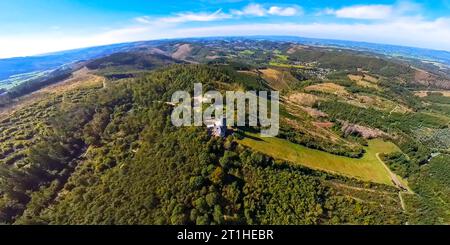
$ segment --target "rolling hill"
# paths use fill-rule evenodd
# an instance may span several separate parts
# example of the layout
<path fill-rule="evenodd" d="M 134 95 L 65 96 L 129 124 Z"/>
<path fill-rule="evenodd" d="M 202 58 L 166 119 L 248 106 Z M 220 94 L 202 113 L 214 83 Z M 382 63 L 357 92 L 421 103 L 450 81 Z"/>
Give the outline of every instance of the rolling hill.
<path fill-rule="evenodd" d="M 354 50 L 308 45 L 256 37 L 252 38 L 220 38 L 168 40 L 132 44 L 133 48 L 118 46 L 119 50 L 80 62 L 63 77 L 39 85 L 18 95 L 0 109 L 0 222 L 10 224 L 407 224 L 448 224 L 449 189 L 446 181 L 449 150 L 450 101 L 444 86 L 449 80 L 432 69 L 418 68 L 407 61 Z M 280 134 L 274 138 L 262 138 L 256 133 L 260 127 L 230 127 L 227 137 L 214 137 L 203 127 L 175 127 L 170 120 L 173 105 L 169 102 L 173 93 L 179 90 L 191 91 L 197 81 L 205 87 L 223 92 L 229 90 L 277 90 L 281 92 L 280 115 Z M 418 83 L 416 74 L 419 69 L 441 82 Z M 426 75 L 420 80 L 430 80 Z"/>

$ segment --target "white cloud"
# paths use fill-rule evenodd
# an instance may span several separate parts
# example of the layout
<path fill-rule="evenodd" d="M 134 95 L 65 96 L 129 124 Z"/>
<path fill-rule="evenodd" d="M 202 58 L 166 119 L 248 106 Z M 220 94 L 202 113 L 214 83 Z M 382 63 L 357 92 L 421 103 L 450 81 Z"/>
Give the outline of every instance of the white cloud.
<path fill-rule="evenodd" d="M 172 24 L 176 24 L 188 22 L 202 22 L 217 21 L 232 18 L 230 14 L 223 13 L 221 9 L 211 13 L 201 12 L 196 13 L 192 12 L 179 13 L 173 16 L 158 18 L 152 18 L 148 16 L 142 16 L 134 18 L 137 23 L 145 25 L 153 25 Z"/>
<path fill-rule="evenodd" d="M 205 27 L 198 23 L 197 27 L 183 28 L 177 24 L 188 22 L 199 22 L 216 21 L 238 16 L 236 12 L 225 13 L 220 10 L 212 13 L 183 13 L 168 17 L 160 18 L 145 16 L 135 18 L 135 25 L 106 31 L 99 31 L 99 33 L 85 36 L 67 34 L 56 32 L 37 35 L 27 34 L 15 36 L 9 35 L 0 35 L 0 47 L 9 47 L 0 50 L 0 57 L 7 57 L 37 54 L 84 47 L 124 42 L 168 38 L 175 38 L 209 36 L 279 35 L 287 35 L 348 40 L 402 45 L 446 50 L 450 51 L 450 17 L 444 17 L 430 20 L 417 15 L 419 6 L 404 2 L 395 4 L 391 13 L 385 10 L 384 14 L 379 13 L 370 15 L 367 11 L 377 9 L 373 7 L 369 8 L 360 8 L 349 10 L 352 6 L 338 10 L 330 9 L 323 9 L 320 14 L 327 14 L 338 15 L 347 17 L 368 19 L 372 20 L 360 22 L 356 20 L 349 23 L 295 23 L 263 24 L 259 23 L 227 25 L 223 23 Z M 280 7 L 274 6 L 267 8 L 260 7 L 244 8 L 239 12 L 239 16 L 249 15 L 256 16 L 280 15 L 285 16 L 296 14 L 301 14 L 301 7 L 294 11 L 289 8 L 294 7 Z M 361 14 L 366 11 L 366 15 Z"/>
<path fill-rule="evenodd" d="M 393 44 L 436 49 L 441 49 L 450 51 L 450 22 L 450 18 L 440 18 L 432 21 L 426 21 L 414 19 L 404 19 L 389 23 L 349 24 L 323 23 L 294 24 L 296 23 L 274 24 L 234 25 L 222 26 L 199 28 L 183 29 L 183 36 L 209 36 L 256 35 L 287 35 L 336 39 Z"/>
<path fill-rule="evenodd" d="M 228 19 L 232 17 L 231 15 L 223 13 L 221 9 L 220 9 L 213 13 L 182 13 L 178 14 L 175 16 L 171 17 L 167 17 L 158 19 L 158 22 L 169 23 L 173 23 L 194 22 L 202 22 L 215 21 L 219 20 Z"/>
<path fill-rule="evenodd" d="M 298 6 L 283 7 L 277 6 L 272 6 L 268 8 L 268 9 L 259 4 L 249 4 L 241 10 L 233 10 L 230 12 L 234 15 L 241 16 L 254 16 L 261 17 L 269 15 L 278 16 L 293 16 L 298 15 L 303 13 L 302 9 Z"/>
<path fill-rule="evenodd" d="M 268 13 L 272 15 L 285 16 L 293 16 L 297 15 L 302 11 L 298 9 L 300 8 L 294 7 L 288 7 L 284 8 L 275 6 L 272 6 L 268 11 Z"/>
<path fill-rule="evenodd" d="M 147 16 L 142 16 L 140 17 L 136 17 L 134 20 L 139 23 L 144 24 L 151 24 L 152 22 L 151 18 Z"/>
<path fill-rule="evenodd" d="M 39 37 L 29 36 L 4 37 L 0 38 L 0 47 L 8 47 L 8 49 L 0 49 L 0 57 L 7 57 L 36 54 L 91 46 L 133 41 L 147 40 L 167 38 L 176 38 L 210 36 L 235 36 L 258 35 L 288 35 L 321 38 L 325 38 L 393 44 L 445 50 L 450 50 L 450 16 L 429 21 L 419 18 L 402 18 L 387 22 L 363 23 L 346 23 L 342 24 L 332 23 L 307 23 L 303 24 L 293 23 L 269 24 L 252 24 L 218 25 L 207 27 L 186 28 L 151 25 L 123 28 L 105 32 L 86 37 L 72 36 L 53 36 L 43 35 Z"/>
<path fill-rule="evenodd" d="M 321 10 L 320 10 L 315 13 L 315 16 L 329 15 L 333 15 L 335 14 L 335 10 L 331 8 L 326 8 Z"/>
<path fill-rule="evenodd" d="M 149 28 L 143 27 L 129 27 L 127 28 L 117 29 L 88 36 L 75 36 L 60 34 L 50 34 L 37 36 L 33 35 L 7 36 L 1 36 L 0 41 L 0 47 L 9 47 L 6 49 L 0 49 L 0 58 L 27 56 L 72 49 L 88 47 L 118 43 L 142 40 L 141 37 L 149 38 L 153 36 L 157 38 L 163 30 L 155 30 L 156 32 Z"/>
<path fill-rule="evenodd" d="M 367 5 L 359 5 L 349 6 L 338 9 L 325 8 L 317 13 L 317 15 L 334 15 L 339 18 L 357 19 L 368 20 L 384 20 L 397 18 L 401 18 L 419 13 L 421 9 L 421 5 L 410 1 L 399 1 L 394 4 L 390 5 L 377 4 Z"/>
<path fill-rule="evenodd" d="M 339 18 L 363 19 L 384 19 L 388 18 L 392 16 L 393 10 L 392 6 L 388 5 L 360 5 L 358 6 L 354 6 L 346 7 L 336 10 L 327 10 L 327 13 L 332 14 Z"/>
<path fill-rule="evenodd" d="M 263 8 L 260 4 L 249 4 L 241 10 L 234 10 L 233 9 L 232 14 L 236 15 L 253 16 L 257 16 L 262 17 L 260 16 L 265 16 L 267 12 L 267 10 Z"/>
<path fill-rule="evenodd" d="M 211 13 L 201 12 L 191 12 L 179 13 L 172 16 L 159 18 L 152 18 L 148 16 L 142 16 L 134 18 L 134 21 L 140 24 L 148 25 L 161 24 L 173 24 L 189 22 L 203 22 L 218 21 L 228 19 L 239 16 L 254 16 L 261 17 L 270 15 L 277 16 L 293 16 L 298 15 L 304 13 L 300 6 L 281 7 L 277 6 L 272 6 L 267 9 L 259 4 L 249 4 L 241 10 L 231 10 L 230 13 L 224 13 L 221 8 L 215 12 Z"/>

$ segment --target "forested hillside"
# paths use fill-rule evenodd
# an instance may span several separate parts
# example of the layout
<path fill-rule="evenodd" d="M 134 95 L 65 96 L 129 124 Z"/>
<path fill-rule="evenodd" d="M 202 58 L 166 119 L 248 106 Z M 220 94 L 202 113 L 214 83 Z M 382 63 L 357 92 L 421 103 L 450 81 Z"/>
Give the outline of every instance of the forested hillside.
<path fill-rule="evenodd" d="M 210 81 L 231 82 L 228 77 L 216 69 L 199 66 L 184 67 L 180 66 L 153 73 L 149 76 L 133 82 L 123 81 L 110 88 L 96 91 L 96 96 L 85 96 L 52 105 L 60 110 L 55 116 L 45 120 L 50 127 L 37 141 L 22 161 L 26 166 L 12 172 L 5 169 L 1 172 L 4 180 L 2 210 L 3 219 L 8 222 L 25 223 L 41 223 L 174 224 L 186 223 L 207 224 L 213 223 L 312 224 L 344 222 L 358 223 L 401 222 L 402 218 L 388 209 L 382 211 L 384 219 L 377 215 L 368 214 L 379 210 L 375 204 L 365 204 L 343 196 L 333 196 L 335 190 L 325 183 L 339 178 L 290 167 L 286 164 L 276 163 L 271 159 L 238 146 L 232 137 L 225 140 L 209 137 L 202 128 L 182 129 L 173 128 L 169 120 L 170 107 L 157 101 L 166 100 L 177 89 L 190 86 L 193 81 L 203 81 L 206 85 Z M 368 215 L 363 218 L 352 214 L 355 209 Z M 292 189 L 291 193 L 284 192 L 286 188 Z"/>
<path fill-rule="evenodd" d="M 403 64 L 358 53 L 297 46 L 293 44 L 263 41 L 224 43 L 218 41 L 205 45 L 201 43 L 164 43 L 160 46 L 138 52 L 116 54 L 86 62 L 85 76 L 70 78 L 57 87 L 26 106 L 16 107 L 8 114 L 0 114 L 0 222 L 7 224 L 421 224 L 449 223 L 449 147 L 448 128 L 450 121 L 448 97 L 442 92 L 425 92 L 423 97 L 414 95 L 425 88 L 414 84 L 414 69 Z M 265 139 L 258 136 L 256 128 L 234 126 L 227 137 L 215 137 L 207 133 L 206 127 L 174 127 L 169 119 L 173 109 L 169 102 L 174 91 L 186 90 L 192 93 L 194 83 L 202 83 L 205 90 L 279 90 L 281 94 L 281 129 L 277 138 Z"/>

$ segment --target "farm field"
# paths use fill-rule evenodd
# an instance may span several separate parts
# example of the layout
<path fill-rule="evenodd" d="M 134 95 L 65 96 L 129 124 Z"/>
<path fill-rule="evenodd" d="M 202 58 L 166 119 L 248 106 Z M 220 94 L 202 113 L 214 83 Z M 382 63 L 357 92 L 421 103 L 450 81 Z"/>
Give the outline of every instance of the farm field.
<path fill-rule="evenodd" d="M 326 93 L 333 94 L 341 96 L 345 96 L 349 94 L 348 93 L 345 88 L 345 87 L 342 86 L 334 83 L 320 83 L 322 84 L 312 85 L 305 88 L 306 91 L 314 91 Z"/>
<path fill-rule="evenodd" d="M 279 90 L 285 89 L 289 88 L 291 84 L 295 83 L 297 80 L 287 71 L 280 70 L 269 68 L 270 69 L 265 69 L 259 70 L 262 74 L 262 78 L 266 80 L 271 88 Z"/>
<path fill-rule="evenodd" d="M 255 134 L 246 132 L 250 137 L 246 137 L 239 141 L 241 144 L 280 160 L 285 160 L 293 163 L 298 164 L 314 169 L 356 178 L 361 180 L 390 185 L 393 185 L 388 172 L 383 165 L 377 158 L 376 153 L 389 153 L 401 151 L 395 144 L 378 139 L 370 140 L 368 146 L 365 148 L 366 152 L 361 159 L 334 155 L 329 153 L 305 147 L 301 145 L 295 144 L 283 139 L 277 138 L 262 138 Z"/>
<path fill-rule="evenodd" d="M 358 75 L 350 75 L 352 74 L 348 75 L 348 78 L 353 81 L 359 86 L 371 88 L 381 91 L 381 88 L 375 83 L 378 83 L 378 80 L 375 78 L 371 76 L 367 75 L 362 76 Z"/>
<path fill-rule="evenodd" d="M 419 97 L 425 97 L 429 94 L 427 93 L 439 93 L 446 97 L 450 97 L 450 91 L 437 91 L 439 90 L 433 91 L 424 90 L 422 91 L 416 91 L 414 94 Z"/>
<path fill-rule="evenodd" d="M 286 64 L 273 61 L 269 62 L 270 67 L 271 66 L 285 68 L 297 68 L 302 69 L 306 68 L 306 66 L 300 65 Z"/>

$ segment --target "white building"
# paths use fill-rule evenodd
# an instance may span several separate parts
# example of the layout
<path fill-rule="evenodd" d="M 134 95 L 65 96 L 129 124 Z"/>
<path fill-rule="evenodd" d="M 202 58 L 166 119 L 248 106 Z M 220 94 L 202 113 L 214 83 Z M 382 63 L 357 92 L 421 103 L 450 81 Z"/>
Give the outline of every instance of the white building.
<path fill-rule="evenodd" d="M 219 119 L 211 118 L 213 119 L 205 119 L 205 123 L 208 129 L 211 133 L 213 136 L 220 137 L 225 137 L 226 135 L 227 128 L 226 125 L 226 119 L 227 118 L 223 117 Z"/>

